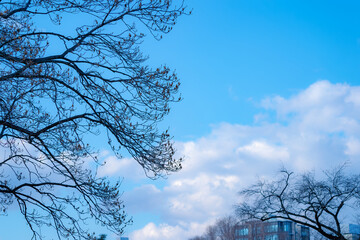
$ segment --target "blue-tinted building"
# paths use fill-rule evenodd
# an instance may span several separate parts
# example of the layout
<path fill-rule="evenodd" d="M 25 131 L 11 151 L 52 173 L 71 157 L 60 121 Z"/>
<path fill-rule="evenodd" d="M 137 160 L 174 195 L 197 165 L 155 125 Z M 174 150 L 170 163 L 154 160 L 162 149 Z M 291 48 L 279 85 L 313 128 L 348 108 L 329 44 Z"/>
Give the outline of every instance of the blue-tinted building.
<path fill-rule="evenodd" d="M 342 230 L 347 240 L 360 240 L 360 225 L 350 224 L 346 224 L 348 225 L 344 225 Z"/>
<path fill-rule="evenodd" d="M 295 223 L 291 221 L 286 221 L 279 220 L 275 221 L 269 221 L 265 222 L 259 221 L 251 221 L 240 224 L 235 228 L 235 232 L 236 240 L 310 240 L 310 231 L 309 227 L 303 226 Z"/>

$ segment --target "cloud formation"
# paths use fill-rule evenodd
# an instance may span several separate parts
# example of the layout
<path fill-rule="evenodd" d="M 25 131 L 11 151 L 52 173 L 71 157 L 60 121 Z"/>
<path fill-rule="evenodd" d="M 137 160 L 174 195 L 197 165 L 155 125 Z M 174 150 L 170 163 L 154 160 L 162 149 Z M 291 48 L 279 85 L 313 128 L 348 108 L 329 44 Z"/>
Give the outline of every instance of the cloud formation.
<path fill-rule="evenodd" d="M 130 212 L 148 211 L 160 216 L 160 224 L 150 223 L 143 228 L 135 231 L 130 235 L 132 240 L 154 240 L 158 239 L 167 240 L 185 239 L 203 232 L 206 225 L 227 214 L 232 213 L 234 204 L 238 201 L 237 193 L 240 189 L 253 183 L 259 178 L 271 178 L 283 166 L 297 172 L 335 167 L 347 161 L 355 168 L 359 168 L 360 146 L 360 110 L 360 87 L 355 87 L 344 84 L 333 84 L 327 81 L 318 81 L 299 93 L 289 98 L 279 96 L 263 99 L 262 104 L 264 114 L 274 117 L 255 125 L 246 125 L 222 123 L 213 127 L 211 134 L 194 141 L 177 143 L 179 153 L 186 157 L 182 171 L 169 177 L 165 186 L 159 187 L 153 184 L 144 185 L 124 194 L 125 199 Z"/>
<path fill-rule="evenodd" d="M 144 171 L 138 163 L 131 158 L 125 158 L 119 159 L 115 156 L 111 155 L 108 151 L 102 151 L 99 157 L 104 160 L 104 164 L 99 167 L 97 173 L 99 177 L 116 175 L 128 179 L 135 180 L 139 180 L 144 178 Z"/>

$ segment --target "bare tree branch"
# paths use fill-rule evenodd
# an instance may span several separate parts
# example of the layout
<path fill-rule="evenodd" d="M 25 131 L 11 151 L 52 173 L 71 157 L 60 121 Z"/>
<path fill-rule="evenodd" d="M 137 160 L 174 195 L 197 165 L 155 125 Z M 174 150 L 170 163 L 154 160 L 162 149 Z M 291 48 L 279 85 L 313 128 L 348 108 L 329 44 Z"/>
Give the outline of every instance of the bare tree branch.
<path fill-rule="evenodd" d="M 120 182 L 112 184 L 105 178 L 99 178 L 87 162 L 92 160 L 97 164 L 102 164 L 97 158 L 97 151 L 89 143 L 90 138 L 104 132 L 108 137 L 107 141 L 118 157 L 127 153 L 144 168 L 147 175 L 154 178 L 179 170 L 182 160 L 174 157 L 175 152 L 171 136 L 167 130 L 159 130 L 157 124 L 169 113 L 171 104 L 181 100 L 178 90 L 180 83 L 175 73 L 166 66 L 160 66 L 155 69 L 148 67 L 139 49 L 146 32 L 158 39 L 172 29 L 179 16 L 187 13 L 182 1 L 160 0 L 101 0 L 97 1 L 81 0 L 49 1 L 45 0 L 33 1 L 0 1 L 0 150 L 4 153 L 0 158 L 0 212 L 5 214 L 10 205 L 17 204 L 33 234 L 33 239 L 45 239 L 40 233 L 42 225 L 54 227 L 59 239 L 96 239 L 84 225 L 91 219 L 119 235 L 130 221 L 126 215 L 119 191 Z M 58 25 L 62 25 L 62 19 L 76 16 L 88 20 L 87 24 L 66 26 L 67 31 L 59 30 Z M 41 25 L 44 21 L 48 20 L 48 25 Z"/>

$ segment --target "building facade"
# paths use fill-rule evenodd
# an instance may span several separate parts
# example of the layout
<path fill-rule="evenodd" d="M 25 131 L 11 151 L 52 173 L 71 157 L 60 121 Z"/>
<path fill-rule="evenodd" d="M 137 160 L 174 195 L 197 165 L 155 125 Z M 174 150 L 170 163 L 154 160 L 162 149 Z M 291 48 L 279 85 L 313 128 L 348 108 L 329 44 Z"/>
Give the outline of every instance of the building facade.
<path fill-rule="evenodd" d="M 309 227 L 303 226 L 290 221 L 282 221 L 276 220 L 278 221 L 269 221 L 265 222 L 259 221 L 251 221 L 240 224 L 236 227 L 235 232 L 236 240 L 310 240 L 310 231 Z"/>

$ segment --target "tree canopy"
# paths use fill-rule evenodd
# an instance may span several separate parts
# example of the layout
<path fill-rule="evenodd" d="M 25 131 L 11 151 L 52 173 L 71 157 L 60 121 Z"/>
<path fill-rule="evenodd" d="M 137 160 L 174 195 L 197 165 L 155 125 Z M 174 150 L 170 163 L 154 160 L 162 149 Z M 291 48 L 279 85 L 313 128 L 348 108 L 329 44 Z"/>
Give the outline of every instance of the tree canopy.
<path fill-rule="evenodd" d="M 23 215 L 36 240 L 43 238 L 39 230 L 42 226 L 52 226 L 56 231 L 58 238 L 89 239 L 95 238 L 83 224 L 91 218 L 120 235 L 128 222 L 119 191 L 119 183 L 112 184 L 105 178 L 99 178 L 89 162 L 102 163 L 97 157 L 97 151 L 89 142 L 89 137 L 104 133 L 107 137 L 107 141 L 118 157 L 126 153 L 141 165 L 150 177 L 156 177 L 181 169 L 181 159 L 174 158 L 175 150 L 168 130 L 159 130 L 157 124 L 170 112 L 170 103 L 180 101 L 178 90 L 180 83 L 175 73 L 165 65 L 152 69 L 145 64 L 145 58 L 138 49 L 147 32 L 158 39 L 171 30 L 180 15 L 187 13 L 182 1 L 176 2 L 169 0 L 66 0 L 62 1 L 36 0 L 0 1 L 0 191 L 0 211 L 6 215 L 9 206 L 16 204 Z"/>
<path fill-rule="evenodd" d="M 346 221 L 351 221 L 351 214 L 359 214 L 360 194 L 360 174 L 346 174 L 343 166 L 334 170 L 325 172 L 325 178 L 315 178 L 314 172 L 308 172 L 303 174 L 297 175 L 286 170 L 281 171 L 282 175 L 279 180 L 268 182 L 263 180 L 239 193 L 244 199 L 237 207 L 237 214 L 241 217 L 251 219 L 258 219 L 264 221 L 272 219 L 281 219 L 290 220 L 296 223 L 307 226 L 314 230 L 327 239 L 346 240 L 343 226 Z"/>

